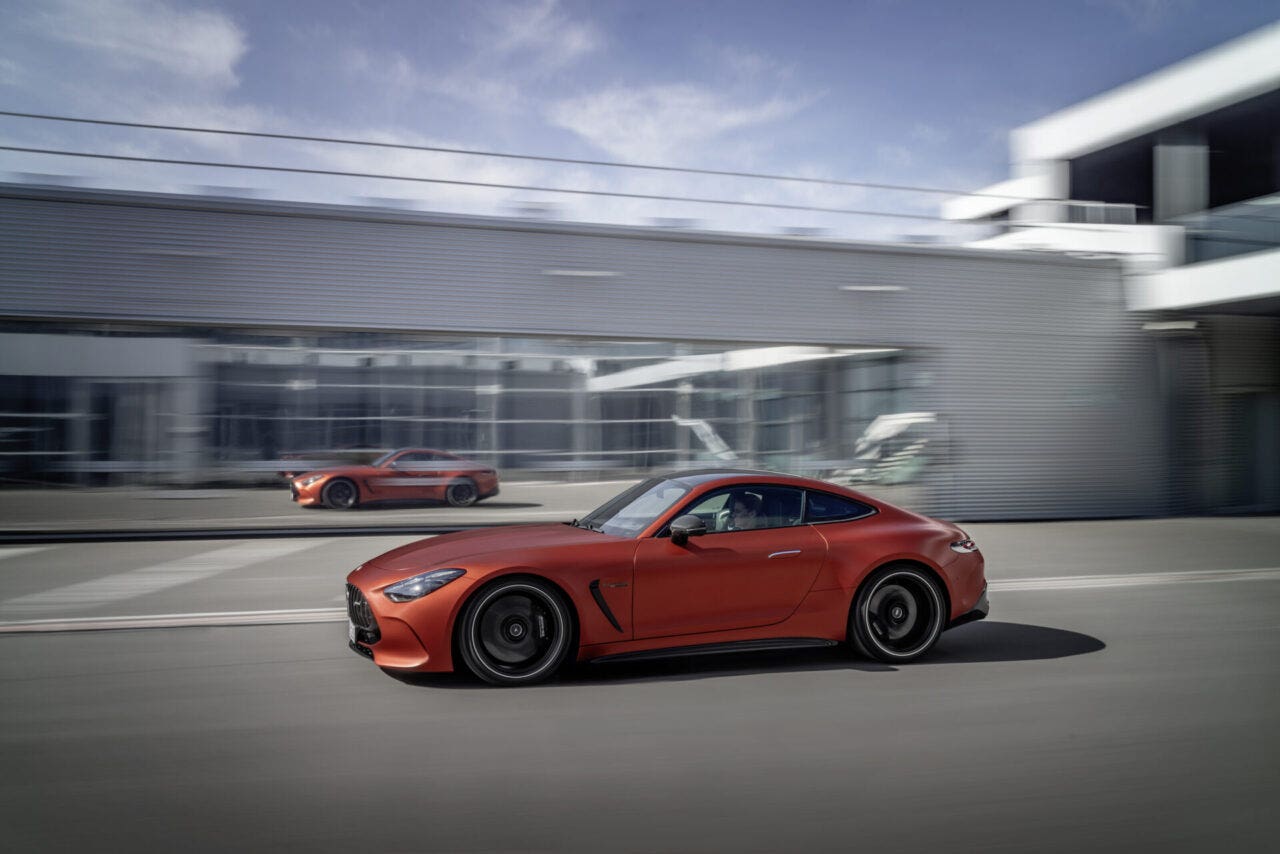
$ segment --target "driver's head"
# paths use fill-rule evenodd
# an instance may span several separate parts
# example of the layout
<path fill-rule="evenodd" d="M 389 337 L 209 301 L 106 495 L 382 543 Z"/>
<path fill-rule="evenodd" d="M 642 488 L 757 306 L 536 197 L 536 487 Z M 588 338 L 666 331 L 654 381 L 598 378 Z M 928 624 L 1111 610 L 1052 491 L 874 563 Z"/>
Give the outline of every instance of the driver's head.
<path fill-rule="evenodd" d="M 756 527 L 759 520 L 759 514 L 762 502 L 760 496 L 753 493 L 737 493 L 732 499 L 730 511 L 730 526 L 736 529 L 747 529 Z"/>

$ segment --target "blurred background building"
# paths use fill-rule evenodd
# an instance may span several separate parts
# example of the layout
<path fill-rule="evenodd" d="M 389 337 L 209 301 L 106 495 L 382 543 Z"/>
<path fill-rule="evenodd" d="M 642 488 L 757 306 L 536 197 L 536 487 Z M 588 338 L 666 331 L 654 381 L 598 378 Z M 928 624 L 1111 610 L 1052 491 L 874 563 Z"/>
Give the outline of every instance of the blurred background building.
<path fill-rule="evenodd" d="M 1172 507 L 1264 510 L 1280 508 L 1280 25 L 1273 25 L 1015 130 L 1010 141 L 1013 178 L 979 192 L 1023 197 L 1023 202 L 976 195 L 945 203 L 944 214 L 955 220 L 990 223 L 997 234 L 968 245 L 1122 258 L 1126 269 L 1127 306 L 1136 312 L 1154 312 L 1145 329 L 1155 337 L 1165 433 L 1171 446 Z"/>
<path fill-rule="evenodd" d="M 824 476 L 891 495 L 924 511 L 968 518 L 1056 518 L 1280 510 L 1280 30 L 1274 27 L 1014 131 L 1012 179 L 945 206 L 952 220 L 990 225 L 993 235 L 969 246 L 895 245 L 452 215 L 214 196 L 144 194 L 21 184 L 0 185 L 0 477 L 8 484 L 202 483 L 270 478 L 285 460 L 357 455 L 402 446 L 440 447 L 497 465 L 506 477 L 622 478 L 690 464 L 751 465 Z"/>
<path fill-rule="evenodd" d="M 437 215 L 391 210 L 11 186 L 0 189 L 4 313 L 4 458 L 10 479 L 82 482 L 209 481 L 236 472 L 272 472 L 279 458 L 417 445 L 448 449 L 494 463 L 509 477 L 528 471 L 619 477 L 692 464 L 754 465 L 817 473 L 902 491 L 913 505 L 970 516 L 1125 515 L 1166 511 L 1156 370 L 1151 338 L 1125 306 L 1120 266 L 1112 260 L 932 246 L 899 246 Z"/>

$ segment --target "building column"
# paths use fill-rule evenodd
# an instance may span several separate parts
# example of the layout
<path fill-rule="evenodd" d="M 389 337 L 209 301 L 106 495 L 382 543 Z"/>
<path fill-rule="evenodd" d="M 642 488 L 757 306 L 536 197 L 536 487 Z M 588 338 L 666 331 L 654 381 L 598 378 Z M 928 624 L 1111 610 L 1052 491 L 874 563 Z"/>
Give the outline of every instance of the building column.
<path fill-rule="evenodd" d="M 70 392 L 69 409 L 73 417 L 70 422 L 68 450 L 74 452 L 72 459 L 76 467 L 74 479 L 78 486 L 90 485 L 91 476 L 87 469 L 88 465 L 93 459 L 92 437 L 91 432 L 93 416 L 92 393 L 92 380 L 82 377 L 73 377 L 69 379 Z"/>
<path fill-rule="evenodd" d="M 1173 129 L 1160 134 L 1153 151 L 1153 222 L 1158 224 L 1180 216 L 1205 211 L 1209 205 L 1209 149 L 1204 134 L 1188 129 Z"/>

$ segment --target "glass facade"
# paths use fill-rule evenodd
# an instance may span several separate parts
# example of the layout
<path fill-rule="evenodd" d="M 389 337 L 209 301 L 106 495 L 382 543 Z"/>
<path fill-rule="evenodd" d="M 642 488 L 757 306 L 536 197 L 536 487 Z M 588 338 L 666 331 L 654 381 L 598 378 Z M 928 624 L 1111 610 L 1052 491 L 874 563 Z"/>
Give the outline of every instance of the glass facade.
<path fill-rule="evenodd" d="M 900 349 L 474 336 L 209 331 L 177 337 L 171 329 L 165 336 L 189 342 L 191 376 L 121 377 L 94 376 L 90 365 L 81 376 L 43 377 L 0 376 L 0 455 L 8 479 L 122 483 L 164 479 L 208 480 L 212 473 L 268 476 L 290 460 L 359 459 L 400 447 L 438 448 L 493 464 L 507 475 L 522 472 L 630 475 L 697 464 L 742 465 L 819 473 L 853 466 L 854 451 L 875 419 L 913 409 L 903 367 L 910 355 Z M 70 349 L 85 339 L 71 332 L 58 337 Z"/>

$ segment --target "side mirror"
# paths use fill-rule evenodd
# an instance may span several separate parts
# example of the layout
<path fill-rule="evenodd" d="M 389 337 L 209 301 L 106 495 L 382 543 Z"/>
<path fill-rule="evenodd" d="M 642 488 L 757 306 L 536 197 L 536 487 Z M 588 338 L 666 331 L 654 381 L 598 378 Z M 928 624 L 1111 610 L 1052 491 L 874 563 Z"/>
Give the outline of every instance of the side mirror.
<path fill-rule="evenodd" d="M 675 545 L 682 546 L 687 542 L 689 537 L 704 535 L 707 531 L 705 521 L 697 515 L 687 514 L 677 518 L 671 523 L 670 528 L 672 541 Z"/>

